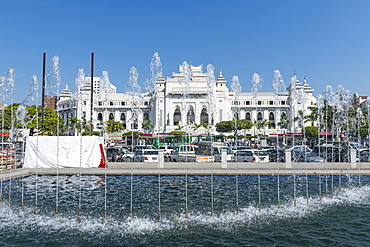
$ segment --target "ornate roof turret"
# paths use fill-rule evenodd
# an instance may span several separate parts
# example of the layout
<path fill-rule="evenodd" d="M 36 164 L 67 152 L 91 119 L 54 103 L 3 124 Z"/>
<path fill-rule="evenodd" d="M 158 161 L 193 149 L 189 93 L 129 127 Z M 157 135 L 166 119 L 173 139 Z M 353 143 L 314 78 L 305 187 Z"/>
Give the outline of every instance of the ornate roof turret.
<path fill-rule="evenodd" d="M 217 79 L 217 82 L 215 83 L 225 83 L 226 86 L 226 81 L 222 73 L 222 70 L 220 70 L 220 73 Z"/>
<path fill-rule="evenodd" d="M 69 89 L 68 87 L 68 83 L 66 83 L 66 88 L 64 89 L 63 90 L 59 96 L 61 97 L 59 98 L 71 98 L 73 94 L 72 93 Z"/>

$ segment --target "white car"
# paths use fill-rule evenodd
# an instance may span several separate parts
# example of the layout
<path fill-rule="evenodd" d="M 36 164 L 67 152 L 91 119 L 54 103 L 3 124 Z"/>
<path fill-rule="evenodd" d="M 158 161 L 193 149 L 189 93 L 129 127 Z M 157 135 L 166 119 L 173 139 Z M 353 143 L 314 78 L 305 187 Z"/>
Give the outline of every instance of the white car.
<path fill-rule="evenodd" d="M 174 149 L 174 147 L 172 146 L 159 146 L 158 149 L 159 151 L 163 151 L 164 155 L 166 158 L 170 157 L 170 155 Z"/>
<path fill-rule="evenodd" d="M 140 149 L 142 150 L 137 150 L 137 151 L 134 156 L 134 161 L 137 162 L 158 162 L 158 150 L 152 149 Z"/>
<path fill-rule="evenodd" d="M 234 160 L 237 162 L 269 162 L 269 156 L 266 152 L 259 150 L 251 149 L 253 150 L 241 150 L 234 153 Z"/>

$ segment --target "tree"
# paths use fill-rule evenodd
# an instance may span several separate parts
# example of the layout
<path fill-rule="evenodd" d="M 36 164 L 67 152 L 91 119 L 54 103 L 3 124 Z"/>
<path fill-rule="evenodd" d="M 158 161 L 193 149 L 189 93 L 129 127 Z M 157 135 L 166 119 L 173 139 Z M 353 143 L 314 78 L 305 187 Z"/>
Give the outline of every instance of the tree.
<path fill-rule="evenodd" d="M 183 129 L 184 127 L 185 129 L 185 126 L 181 126 L 179 123 L 175 126 L 177 126 L 175 130 L 179 130 L 179 131 Z"/>
<path fill-rule="evenodd" d="M 201 127 L 202 127 L 202 124 L 198 124 L 194 122 L 190 123 L 192 124 L 191 127 L 195 132 Z"/>
<path fill-rule="evenodd" d="M 260 130 L 260 129 L 264 129 L 264 133 L 266 131 L 266 127 L 269 125 L 269 121 L 266 119 L 262 120 L 264 121 L 258 122 L 257 128 Z"/>
<path fill-rule="evenodd" d="M 308 141 L 309 146 L 313 147 L 315 145 L 318 143 L 319 131 L 319 127 L 313 126 L 308 126 L 304 128 L 304 132 L 306 137 Z"/>
<path fill-rule="evenodd" d="M 120 131 L 124 130 L 123 124 L 121 122 L 112 120 L 109 120 L 107 121 L 107 125 L 106 130 L 107 128 L 108 133 L 120 132 Z"/>
<path fill-rule="evenodd" d="M 230 120 L 228 121 L 223 121 L 216 124 L 216 131 L 220 133 L 228 133 L 233 131 L 235 125 L 234 121 Z"/>
<path fill-rule="evenodd" d="M 142 123 L 142 128 L 148 132 L 149 130 L 154 128 L 154 125 L 152 125 L 150 120 L 144 120 Z"/>
<path fill-rule="evenodd" d="M 284 117 L 281 117 L 280 121 L 277 125 L 282 129 L 287 129 L 290 122 L 291 121 L 289 121 L 287 116 L 282 116 Z"/>
<path fill-rule="evenodd" d="M 314 126 L 315 121 L 319 120 L 318 119 L 318 109 L 319 108 L 315 107 L 311 109 L 311 113 L 308 115 L 304 116 L 305 122 L 305 123 L 307 122 L 311 122 L 311 126 Z"/>
<path fill-rule="evenodd" d="M 203 127 L 207 130 L 207 134 L 210 135 L 210 131 L 211 125 L 208 123 L 203 123 L 202 126 Z"/>
<path fill-rule="evenodd" d="M 67 121 L 68 122 L 69 132 L 70 135 L 77 135 L 77 131 L 80 130 L 81 130 L 81 122 L 78 118 L 74 117 L 69 117 Z"/>

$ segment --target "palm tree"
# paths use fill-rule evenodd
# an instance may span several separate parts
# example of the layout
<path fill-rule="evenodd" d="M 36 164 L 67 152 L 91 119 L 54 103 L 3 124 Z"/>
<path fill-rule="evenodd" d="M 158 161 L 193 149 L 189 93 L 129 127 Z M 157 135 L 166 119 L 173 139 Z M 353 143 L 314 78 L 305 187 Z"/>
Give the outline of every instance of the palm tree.
<path fill-rule="evenodd" d="M 73 135 L 77 135 L 77 131 L 80 130 L 81 130 L 81 121 L 78 119 L 74 117 L 69 117 L 68 120 L 69 128 L 71 133 L 72 131 Z"/>
<path fill-rule="evenodd" d="M 194 122 L 192 122 L 192 126 L 191 127 L 196 133 L 198 129 L 203 126 L 202 124 L 198 124 Z"/>
<path fill-rule="evenodd" d="M 284 117 L 281 117 L 280 121 L 277 125 L 282 129 L 287 129 L 290 122 L 291 121 L 289 121 L 287 116 L 282 116 Z"/>
<path fill-rule="evenodd" d="M 211 125 L 208 123 L 204 123 L 200 125 L 202 126 L 207 130 L 207 134 L 210 135 L 210 131 Z"/>
<path fill-rule="evenodd" d="M 314 107 L 316 108 L 312 108 L 311 111 L 312 112 L 308 115 L 304 116 L 305 122 L 305 123 L 307 122 L 311 122 L 311 126 L 314 126 L 315 121 L 319 120 L 318 119 L 318 108 Z"/>
<path fill-rule="evenodd" d="M 142 128 L 147 132 L 155 127 L 153 126 L 155 125 L 152 125 L 150 120 L 144 120 L 142 123 Z"/>
<path fill-rule="evenodd" d="M 177 131 L 181 131 L 184 127 L 185 129 L 185 126 L 181 126 L 179 123 L 175 125 L 178 127 L 175 129 Z"/>
<path fill-rule="evenodd" d="M 259 122 L 257 128 L 258 126 L 259 131 L 262 127 L 264 130 L 264 134 L 266 132 L 266 128 L 269 124 L 269 121 L 266 119 L 262 120 L 264 121 Z"/>

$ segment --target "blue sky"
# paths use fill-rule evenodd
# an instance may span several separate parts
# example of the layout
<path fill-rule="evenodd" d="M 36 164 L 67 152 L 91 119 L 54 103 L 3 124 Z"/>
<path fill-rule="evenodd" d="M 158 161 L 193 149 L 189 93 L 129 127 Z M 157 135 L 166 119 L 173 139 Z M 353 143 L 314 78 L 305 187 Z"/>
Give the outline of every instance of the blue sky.
<path fill-rule="evenodd" d="M 2 1 L 2 17 L 0 48 L 0 75 L 5 75 L 9 67 L 14 66 L 16 74 L 14 102 L 23 101 L 32 75 L 42 76 L 42 53 L 47 52 L 47 67 L 51 67 L 51 59 L 55 54 L 60 57 L 62 79 L 73 91 L 78 68 L 84 68 L 86 74 L 90 74 L 90 60 L 91 52 L 95 52 L 95 76 L 101 76 L 103 70 L 108 71 L 112 83 L 117 86 L 117 92 L 124 92 L 128 85 L 129 71 L 132 66 L 136 67 L 140 75 L 139 80 L 142 84 L 150 77 L 150 62 L 155 51 L 159 53 L 163 66 L 163 73 L 166 78 L 178 70 L 178 66 L 184 61 L 194 65 L 206 65 L 210 63 L 216 67 L 216 77 L 221 68 L 230 86 L 232 76 L 238 75 L 243 91 L 251 91 L 251 82 L 253 73 L 258 73 L 263 79 L 261 91 L 272 91 L 273 71 L 279 68 L 287 85 L 295 71 L 301 82 L 306 75 L 308 83 L 315 89 L 314 95 L 324 92 L 326 85 L 332 85 L 335 90 L 340 85 L 361 95 L 370 95 L 370 1 L 351 1 L 331 0 L 293 1 L 286 0 L 272 1 L 218 1 L 214 0 L 180 1 L 169 0 L 143 1 L 53 0 Z"/>

